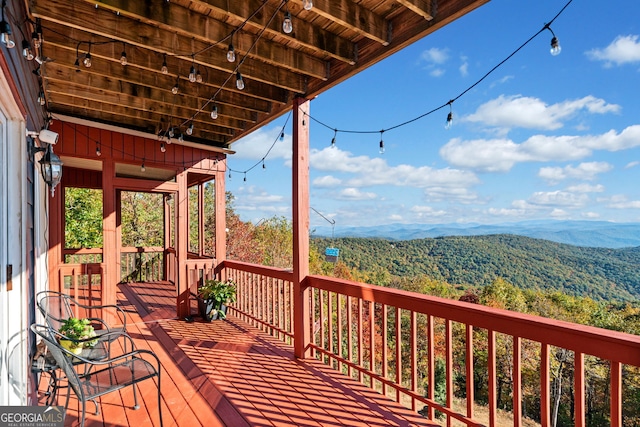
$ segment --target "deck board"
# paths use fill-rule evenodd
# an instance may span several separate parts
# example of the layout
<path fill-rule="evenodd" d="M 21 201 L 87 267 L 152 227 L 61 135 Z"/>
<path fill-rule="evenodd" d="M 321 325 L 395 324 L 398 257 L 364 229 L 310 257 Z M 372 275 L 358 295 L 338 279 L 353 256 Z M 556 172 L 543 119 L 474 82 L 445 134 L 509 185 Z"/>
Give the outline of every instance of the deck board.
<path fill-rule="evenodd" d="M 292 347 L 232 316 L 223 321 L 203 322 L 196 318 L 192 323 L 175 318 L 175 291 L 170 283 L 129 283 L 119 286 L 118 303 L 127 311 L 129 332 L 138 347 L 153 350 L 162 362 L 161 384 L 164 425 L 185 427 L 210 426 L 242 427 L 305 426 L 323 427 L 330 426 L 372 427 L 383 426 L 432 426 L 436 425 L 358 382 L 315 360 L 300 361 L 294 358 Z M 136 411 L 131 408 L 133 397 L 131 388 L 99 399 L 100 415 L 93 415 L 93 404 L 88 404 L 86 426 L 158 426 L 156 386 L 151 380 L 138 385 L 140 409 Z M 67 415 L 66 425 L 78 425 L 78 403 L 72 396 Z M 64 404 L 64 393 L 59 398 L 59 404 Z"/>

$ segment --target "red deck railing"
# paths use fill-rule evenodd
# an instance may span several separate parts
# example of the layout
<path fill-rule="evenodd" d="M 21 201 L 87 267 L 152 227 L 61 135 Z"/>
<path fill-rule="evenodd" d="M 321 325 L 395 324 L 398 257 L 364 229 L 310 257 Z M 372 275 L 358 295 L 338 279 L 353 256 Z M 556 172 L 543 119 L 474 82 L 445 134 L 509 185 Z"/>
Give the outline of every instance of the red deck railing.
<path fill-rule="evenodd" d="M 640 365 L 640 337 L 628 334 L 398 290 L 321 276 L 309 276 L 304 284 L 310 288 L 309 309 L 312 341 L 306 345 L 316 358 L 432 419 L 439 414 L 445 417 L 447 425 L 456 420 L 466 425 L 495 425 L 499 401 L 504 402 L 505 393 L 511 396 L 510 412 L 515 426 L 521 426 L 526 415 L 540 420 L 542 426 L 550 426 L 554 408 L 552 386 L 560 355 L 569 355 L 573 376 L 571 401 L 575 426 L 585 426 L 587 366 L 605 366 L 608 386 L 610 426 L 623 426 L 624 377 L 638 372 Z M 288 342 L 293 338 L 293 274 L 284 270 L 225 260 L 220 272 L 238 283 L 238 300 L 232 309 L 241 317 L 263 330 Z M 533 388 L 538 398 L 538 406 L 523 413 L 524 387 L 530 392 Z M 487 421 L 478 420 L 476 399 L 479 389 L 486 395 Z M 511 374 L 507 386 L 497 377 L 505 370 Z M 463 398 L 454 395 L 454 382 L 465 391 Z M 444 385 L 444 393 L 436 394 L 437 384 Z M 531 384 L 532 371 L 535 375 L 535 383 Z"/>

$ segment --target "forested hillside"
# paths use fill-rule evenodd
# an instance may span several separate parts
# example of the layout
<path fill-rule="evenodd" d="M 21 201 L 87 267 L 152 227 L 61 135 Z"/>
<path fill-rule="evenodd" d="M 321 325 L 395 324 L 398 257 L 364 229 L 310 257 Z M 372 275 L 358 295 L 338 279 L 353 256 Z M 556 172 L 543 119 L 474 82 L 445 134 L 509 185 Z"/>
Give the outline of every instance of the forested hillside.
<path fill-rule="evenodd" d="M 394 277 L 412 277 L 423 276 L 454 285 L 481 287 L 490 284 L 499 277 L 520 288 L 527 289 L 556 290 L 573 295 L 587 296 L 595 300 L 636 300 L 640 295 L 640 248 L 612 249 L 579 247 L 520 236 L 501 234 L 482 236 L 458 236 L 399 241 L 364 238 L 313 239 L 311 244 L 322 253 L 327 245 L 340 248 L 340 259 L 348 268 L 363 271 L 375 271 L 386 270 Z"/>

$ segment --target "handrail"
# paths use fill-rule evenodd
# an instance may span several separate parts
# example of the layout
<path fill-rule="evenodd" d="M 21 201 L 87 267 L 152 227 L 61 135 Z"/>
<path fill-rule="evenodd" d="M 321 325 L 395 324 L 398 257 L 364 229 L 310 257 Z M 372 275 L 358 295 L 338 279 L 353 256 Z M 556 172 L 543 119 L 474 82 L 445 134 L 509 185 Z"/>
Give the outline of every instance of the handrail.
<path fill-rule="evenodd" d="M 573 323 L 499 309 L 400 290 L 320 276 L 308 276 L 306 284 L 312 287 L 363 299 L 365 301 L 375 302 L 472 325 L 481 328 L 572 350 L 625 364 L 640 366 L 640 336 Z"/>

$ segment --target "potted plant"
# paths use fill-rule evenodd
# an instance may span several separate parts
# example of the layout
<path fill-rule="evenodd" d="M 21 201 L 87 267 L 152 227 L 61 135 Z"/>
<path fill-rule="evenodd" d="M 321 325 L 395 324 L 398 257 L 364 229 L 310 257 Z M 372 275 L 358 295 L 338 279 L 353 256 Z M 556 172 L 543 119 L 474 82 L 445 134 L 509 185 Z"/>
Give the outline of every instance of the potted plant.
<path fill-rule="evenodd" d="M 226 318 L 227 304 L 232 303 L 236 301 L 236 284 L 231 280 L 222 281 L 220 280 L 206 280 L 203 285 L 199 287 L 197 297 L 199 310 L 202 317 L 208 321 Z"/>
<path fill-rule="evenodd" d="M 93 347 L 97 343 L 97 339 L 91 340 L 89 339 L 96 336 L 95 330 L 88 319 L 84 318 L 80 318 L 70 317 L 64 321 L 58 331 L 58 332 L 65 337 L 60 339 L 61 346 L 76 354 L 80 354 L 83 348 Z"/>

